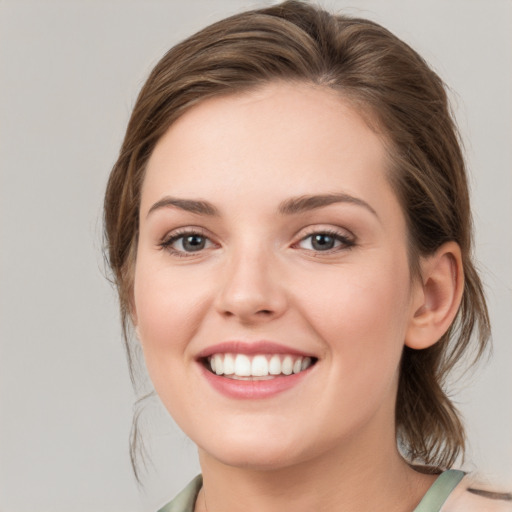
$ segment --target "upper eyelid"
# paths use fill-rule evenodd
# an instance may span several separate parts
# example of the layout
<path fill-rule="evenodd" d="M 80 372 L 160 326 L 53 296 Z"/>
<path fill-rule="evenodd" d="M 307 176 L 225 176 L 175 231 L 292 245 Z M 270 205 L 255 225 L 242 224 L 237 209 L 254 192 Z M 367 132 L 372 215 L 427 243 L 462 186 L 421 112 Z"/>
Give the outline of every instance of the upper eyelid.
<path fill-rule="evenodd" d="M 183 227 L 179 227 L 167 232 L 160 238 L 159 243 L 166 243 L 174 238 L 178 238 L 183 237 L 189 235 L 199 235 L 209 239 L 213 238 L 208 234 L 207 229 L 196 226 L 185 226 Z"/>
<path fill-rule="evenodd" d="M 294 237 L 294 239 L 301 240 L 305 238 L 314 234 L 319 234 L 326 233 L 330 234 L 337 235 L 344 238 L 349 238 L 352 240 L 356 240 L 355 234 L 349 229 L 336 226 L 329 226 L 325 225 L 323 226 L 316 224 L 302 228 L 298 231 Z"/>

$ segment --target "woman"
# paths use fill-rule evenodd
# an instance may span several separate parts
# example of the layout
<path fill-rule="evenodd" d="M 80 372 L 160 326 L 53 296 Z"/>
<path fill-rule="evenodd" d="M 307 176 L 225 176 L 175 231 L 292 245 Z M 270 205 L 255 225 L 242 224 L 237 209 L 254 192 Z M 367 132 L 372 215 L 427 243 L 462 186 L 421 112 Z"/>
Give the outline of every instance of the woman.
<path fill-rule="evenodd" d="M 456 409 L 441 388 L 451 368 L 475 348 L 478 356 L 485 350 L 490 330 L 481 283 L 471 260 L 471 218 L 464 163 L 442 82 L 412 49 L 381 27 L 369 21 L 335 16 L 301 2 L 286 2 L 278 6 L 237 15 L 210 26 L 169 51 L 156 66 L 138 97 L 118 160 L 112 172 L 105 197 L 105 222 L 110 262 L 117 282 L 126 334 L 134 325 L 155 390 L 177 423 L 198 446 L 202 474 L 163 511 L 340 510 L 511 510 L 510 496 L 473 488 L 469 477 L 451 467 L 464 450 L 464 431 Z"/>

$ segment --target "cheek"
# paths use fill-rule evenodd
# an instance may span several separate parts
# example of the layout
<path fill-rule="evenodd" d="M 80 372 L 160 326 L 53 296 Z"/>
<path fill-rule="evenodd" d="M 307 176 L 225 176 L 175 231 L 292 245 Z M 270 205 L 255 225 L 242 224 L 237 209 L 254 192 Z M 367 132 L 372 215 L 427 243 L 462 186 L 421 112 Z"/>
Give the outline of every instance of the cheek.
<path fill-rule="evenodd" d="M 186 426 L 188 404 L 193 402 L 194 389 L 188 372 L 193 358 L 189 344 L 197 329 L 199 316 L 204 309 L 206 301 L 202 295 L 197 295 L 203 291 L 188 280 L 180 277 L 180 273 L 171 273 L 168 268 L 147 265 L 143 255 L 138 261 L 135 274 L 134 287 L 134 301 L 136 310 L 139 336 L 148 373 L 155 389 L 162 401 L 178 423 Z"/>
<path fill-rule="evenodd" d="M 146 264 L 143 254 L 137 264 L 134 283 L 134 301 L 137 319 L 138 331 L 147 365 L 151 378 L 157 387 L 157 381 L 161 378 L 169 379 L 171 374 L 179 374 L 182 363 L 191 358 L 191 353 L 187 350 L 189 342 L 193 337 L 199 323 L 198 319 L 207 306 L 207 291 L 204 287 L 198 287 L 196 282 L 187 277 L 185 272 L 170 272 L 169 268 Z"/>
<path fill-rule="evenodd" d="M 314 289 L 310 289 L 304 300 L 304 312 L 321 337 L 325 339 L 330 355 L 340 374 L 352 377 L 363 385 L 378 375 L 383 373 L 394 374 L 401 356 L 409 315 L 409 274 L 407 266 L 391 260 L 387 264 L 381 260 L 378 265 L 369 265 L 365 267 L 346 267 L 320 281 L 316 281 Z"/>

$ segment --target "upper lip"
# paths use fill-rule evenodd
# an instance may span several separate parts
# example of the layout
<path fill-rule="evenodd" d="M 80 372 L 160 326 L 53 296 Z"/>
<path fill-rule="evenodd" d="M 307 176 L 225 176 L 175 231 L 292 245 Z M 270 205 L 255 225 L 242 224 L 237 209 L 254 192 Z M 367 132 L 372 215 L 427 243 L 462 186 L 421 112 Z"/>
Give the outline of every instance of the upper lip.
<path fill-rule="evenodd" d="M 208 347 L 199 352 L 197 356 L 198 359 L 205 358 L 218 353 L 238 353 L 250 355 L 253 354 L 286 354 L 307 357 L 315 357 L 315 356 L 307 352 L 278 343 L 265 340 L 260 340 L 251 342 L 245 341 L 228 341 L 219 343 Z"/>

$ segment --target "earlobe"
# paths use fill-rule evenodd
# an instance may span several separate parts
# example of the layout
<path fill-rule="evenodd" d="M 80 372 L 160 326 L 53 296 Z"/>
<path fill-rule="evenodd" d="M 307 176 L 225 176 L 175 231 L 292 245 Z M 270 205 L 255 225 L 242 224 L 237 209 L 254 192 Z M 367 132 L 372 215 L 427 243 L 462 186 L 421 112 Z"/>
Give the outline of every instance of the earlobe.
<path fill-rule="evenodd" d="M 446 333 L 453 321 L 458 311 L 464 287 L 464 279 L 460 246 L 455 242 L 446 242 L 434 254 L 421 260 L 421 275 L 420 280 L 416 285 L 415 296 L 413 300 L 412 312 L 405 340 L 405 345 L 414 349 L 424 349 L 434 344 Z"/>

